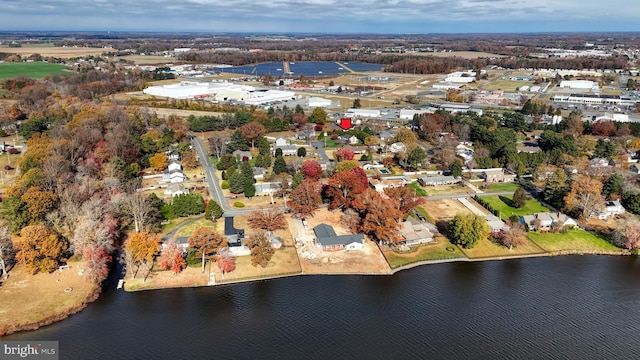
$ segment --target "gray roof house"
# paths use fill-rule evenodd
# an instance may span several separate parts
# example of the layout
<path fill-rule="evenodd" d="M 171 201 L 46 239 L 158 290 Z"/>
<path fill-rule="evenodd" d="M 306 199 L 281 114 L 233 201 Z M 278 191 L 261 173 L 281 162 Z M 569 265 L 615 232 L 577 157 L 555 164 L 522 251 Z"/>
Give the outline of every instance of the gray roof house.
<path fill-rule="evenodd" d="M 432 186 L 452 184 L 460 182 L 461 180 L 460 178 L 456 178 L 452 176 L 422 176 L 418 178 L 418 182 L 423 186 Z"/>
<path fill-rule="evenodd" d="M 408 220 L 404 221 L 401 226 L 400 233 L 404 238 L 405 244 L 409 246 L 414 245 L 418 245 L 424 243 L 428 243 L 433 241 L 433 236 L 429 229 L 423 224 L 411 217 L 409 217 Z"/>
<path fill-rule="evenodd" d="M 229 247 L 237 246 L 241 246 L 244 238 L 244 229 L 236 229 L 233 224 L 233 217 L 225 217 L 224 228 L 224 236 L 226 237 Z"/>
<path fill-rule="evenodd" d="M 362 250 L 364 245 L 365 240 L 363 234 L 343 235 L 337 236 L 335 230 L 330 225 L 324 224 L 320 224 L 313 228 L 314 233 L 317 246 L 321 248 L 325 251 L 350 250 Z"/>
<path fill-rule="evenodd" d="M 578 226 L 577 222 L 573 219 L 565 214 L 559 213 L 543 212 L 545 213 L 537 213 L 530 215 L 525 215 L 520 217 L 521 222 L 529 227 L 529 230 L 533 231 L 537 230 L 546 231 L 550 230 L 554 225 L 560 228 L 566 226 Z"/>

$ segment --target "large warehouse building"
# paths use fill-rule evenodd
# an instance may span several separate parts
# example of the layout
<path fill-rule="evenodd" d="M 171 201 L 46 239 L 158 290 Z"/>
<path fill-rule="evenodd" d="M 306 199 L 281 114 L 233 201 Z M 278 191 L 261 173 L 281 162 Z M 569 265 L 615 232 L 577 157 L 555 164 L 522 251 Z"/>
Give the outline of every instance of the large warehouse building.
<path fill-rule="evenodd" d="M 243 102 L 249 105 L 258 105 L 295 98 L 295 93 L 290 91 L 268 90 L 257 89 L 252 86 L 234 84 L 226 81 L 197 82 L 184 81 L 176 84 L 173 84 L 149 87 L 143 90 L 143 94 L 179 99 L 201 99 L 215 101 L 230 101 Z"/>

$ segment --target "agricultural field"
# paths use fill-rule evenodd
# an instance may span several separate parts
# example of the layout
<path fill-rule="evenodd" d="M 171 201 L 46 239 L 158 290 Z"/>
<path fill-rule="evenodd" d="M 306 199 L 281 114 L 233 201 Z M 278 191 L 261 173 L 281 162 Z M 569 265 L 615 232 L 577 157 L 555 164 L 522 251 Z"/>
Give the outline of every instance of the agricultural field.
<path fill-rule="evenodd" d="M 52 44 L 43 44 L 39 45 L 25 46 L 17 48 L 11 48 L 7 46 L 0 46 L 0 52 L 15 54 L 17 54 L 23 57 L 27 57 L 34 54 L 39 54 L 44 57 L 71 58 L 89 56 L 89 55 L 98 56 L 106 52 L 111 52 L 115 50 L 112 48 L 100 48 L 78 47 L 57 47 Z"/>
<path fill-rule="evenodd" d="M 48 75 L 59 74 L 69 74 L 66 65 L 54 64 L 43 62 L 36 62 L 24 63 L 20 63 L 0 63 L 0 79 L 7 79 L 22 76 L 41 79 Z"/>

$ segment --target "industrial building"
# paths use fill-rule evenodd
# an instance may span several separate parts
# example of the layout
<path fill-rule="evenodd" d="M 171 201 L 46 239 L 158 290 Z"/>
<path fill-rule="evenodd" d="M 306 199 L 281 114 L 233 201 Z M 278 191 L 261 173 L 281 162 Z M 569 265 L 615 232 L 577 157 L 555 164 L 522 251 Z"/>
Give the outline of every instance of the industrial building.
<path fill-rule="evenodd" d="M 184 81 L 180 83 L 150 87 L 143 90 L 143 94 L 179 99 L 198 99 L 214 101 L 230 101 L 243 102 L 249 105 L 259 105 L 277 101 L 281 101 L 295 98 L 295 93 L 290 91 L 271 90 L 257 89 L 252 86 L 234 84 L 226 81 L 200 82 Z"/>

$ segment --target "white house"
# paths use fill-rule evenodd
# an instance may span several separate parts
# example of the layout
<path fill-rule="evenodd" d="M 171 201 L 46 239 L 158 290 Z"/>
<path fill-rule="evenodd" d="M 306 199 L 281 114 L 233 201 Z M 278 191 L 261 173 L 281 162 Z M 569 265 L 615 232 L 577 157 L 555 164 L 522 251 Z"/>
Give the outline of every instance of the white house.
<path fill-rule="evenodd" d="M 273 146 L 273 150 L 274 156 L 277 149 L 281 149 L 282 151 L 283 156 L 293 156 L 297 154 L 297 146 L 295 145 L 291 145 L 288 140 L 285 139 L 281 137 L 277 138 L 274 145 Z"/>
<path fill-rule="evenodd" d="M 404 221 L 400 230 L 400 234 L 404 237 L 405 244 L 409 246 L 432 242 L 433 240 L 433 236 L 427 227 L 417 221 L 411 217 L 409 217 L 408 220 Z"/>
<path fill-rule="evenodd" d="M 392 153 L 405 152 L 406 152 L 406 146 L 404 143 L 400 142 L 396 142 L 388 146 L 387 150 Z"/>
<path fill-rule="evenodd" d="M 178 183 L 171 183 L 165 188 L 164 193 L 166 195 L 170 195 L 173 197 L 184 194 L 189 194 L 189 190 L 185 188 L 184 184 Z"/>
<path fill-rule="evenodd" d="M 532 215 L 525 215 L 520 217 L 520 222 L 528 226 L 531 231 L 539 230 L 544 231 L 548 231 L 554 226 L 561 228 L 565 226 L 578 226 L 577 222 L 573 219 L 565 214 L 561 213 L 555 213 L 546 212 L 542 213 L 536 213 Z"/>
<path fill-rule="evenodd" d="M 621 205 L 619 201 L 615 200 L 617 201 L 607 201 L 605 204 L 605 208 L 598 214 L 598 218 L 602 220 L 606 220 L 608 218 L 612 216 L 624 214 L 625 212 L 625 208 Z"/>
<path fill-rule="evenodd" d="M 169 163 L 167 168 L 169 172 L 178 170 L 179 171 L 183 170 L 182 169 L 182 167 L 180 163 L 175 161 L 173 161 Z"/>

